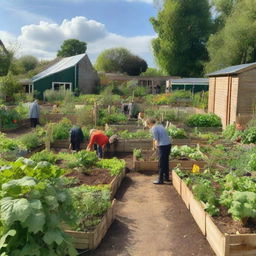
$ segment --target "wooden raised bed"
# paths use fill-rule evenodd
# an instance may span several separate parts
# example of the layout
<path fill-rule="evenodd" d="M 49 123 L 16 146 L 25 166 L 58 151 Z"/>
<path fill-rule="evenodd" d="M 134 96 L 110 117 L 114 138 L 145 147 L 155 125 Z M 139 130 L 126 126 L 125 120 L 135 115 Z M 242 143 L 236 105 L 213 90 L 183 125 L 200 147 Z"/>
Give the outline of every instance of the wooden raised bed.
<path fill-rule="evenodd" d="M 190 190 L 186 185 L 173 170 L 172 175 L 173 185 L 176 190 L 181 197 L 188 208 L 197 224 L 209 243 L 213 250 L 217 256 L 256 256 L 256 234 L 225 234 L 221 232 L 214 222 L 212 218 L 208 213 L 204 211 L 204 207 L 202 203 L 196 200 Z"/>
<path fill-rule="evenodd" d="M 116 200 L 114 199 L 111 206 L 103 217 L 101 221 L 96 227 L 93 231 L 87 232 L 81 232 L 69 230 L 65 230 L 65 234 L 66 233 L 72 237 L 75 248 L 80 249 L 89 249 L 91 250 L 96 249 L 104 237 L 115 218 L 116 214 Z"/>
<path fill-rule="evenodd" d="M 152 139 L 120 139 L 115 143 L 110 145 L 110 149 L 106 149 L 107 152 L 114 153 L 121 153 L 119 152 L 127 153 L 131 153 L 135 149 L 148 150 L 152 149 L 153 144 Z M 192 139 L 173 139 L 173 146 L 177 145 L 179 146 L 183 145 L 196 146 L 197 144 L 201 144 L 204 142 L 203 141 Z M 51 147 L 54 148 L 68 148 L 70 143 L 68 139 L 63 139 L 65 140 L 58 140 L 52 143 L 51 142 Z M 86 143 L 81 144 L 81 148 L 85 150 L 87 143 L 88 145 L 88 141 L 84 142 Z"/>
<path fill-rule="evenodd" d="M 117 191 L 121 184 L 123 179 L 124 179 L 125 175 L 125 168 L 121 173 L 114 178 L 110 184 L 111 198 L 112 199 L 113 199 Z"/>
<path fill-rule="evenodd" d="M 12 133 L 17 131 L 23 128 L 29 128 L 30 126 L 30 120 L 28 119 L 23 119 L 25 120 L 21 120 L 17 125 L 17 127 L 6 129 L 8 128 L 0 128 L 0 131 L 3 132 L 8 133 Z"/>
<path fill-rule="evenodd" d="M 200 168 L 204 168 L 206 162 L 204 161 L 186 160 L 174 160 L 176 159 L 169 161 L 169 166 L 170 170 L 174 168 L 178 165 L 182 166 L 179 168 L 191 170 L 192 169 L 194 164 L 198 165 Z M 134 171 L 157 171 L 159 170 L 158 165 L 158 161 L 139 161 L 134 158 L 133 161 L 133 165 Z"/>

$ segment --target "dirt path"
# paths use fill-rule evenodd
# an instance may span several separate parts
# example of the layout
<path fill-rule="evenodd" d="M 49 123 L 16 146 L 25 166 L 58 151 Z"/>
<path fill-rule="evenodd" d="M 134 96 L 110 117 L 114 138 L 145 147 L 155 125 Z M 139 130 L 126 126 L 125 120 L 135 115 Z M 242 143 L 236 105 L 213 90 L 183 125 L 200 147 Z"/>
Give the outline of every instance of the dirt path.
<path fill-rule="evenodd" d="M 32 132 L 34 129 L 30 127 L 26 127 L 28 128 L 21 128 L 14 131 L 12 131 L 6 132 L 6 136 L 9 138 L 17 138 L 28 133 Z"/>
<path fill-rule="evenodd" d="M 116 220 L 111 227 L 98 249 L 92 252 L 87 252 L 82 256 L 210 256 L 214 255 L 205 239 L 199 230 L 192 217 L 177 193 L 175 191 L 171 185 L 153 185 L 152 182 L 155 177 L 137 173 L 129 173 L 123 182 L 121 187 L 117 195 L 118 205 L 118 215 Z"/>

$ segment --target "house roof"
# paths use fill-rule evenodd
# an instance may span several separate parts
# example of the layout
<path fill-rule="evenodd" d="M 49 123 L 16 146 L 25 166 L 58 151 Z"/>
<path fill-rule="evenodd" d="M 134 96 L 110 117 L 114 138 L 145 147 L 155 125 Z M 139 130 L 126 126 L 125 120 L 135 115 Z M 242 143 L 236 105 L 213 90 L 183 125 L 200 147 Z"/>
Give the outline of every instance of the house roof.
<path fill-rule="evenodd" d="M 74 66 L 83 58 L 87 55 L 84 53 L 85 54 L 81 54 L 69 57 L 64 58 L 60 60 L 60 61 L 41 72 L 33 77 L 32 76 L 32 81 L 34 82 L 46 77 L 55 73 L 65 70 Z"/>
<path fill-rule="evenodd" d="M 228 67 L 217 71 L 212 73 L 207 74 L 207 76 L 219 76 L 231 74 L 237 74 L 247 70 L 249 70 L 256 67 L 256 62 L 252 63 L 250 63 L 238 65 Z"/>
<path fill-rule="evenodd" d="M 209 83 L 209 79 L 207 78 L 183 78 L 179 79 L 171 79 L 171 84 L 174 85 L 184 84 L 188 85 L 186 84 L 197 85 L 208 85 Z"/>

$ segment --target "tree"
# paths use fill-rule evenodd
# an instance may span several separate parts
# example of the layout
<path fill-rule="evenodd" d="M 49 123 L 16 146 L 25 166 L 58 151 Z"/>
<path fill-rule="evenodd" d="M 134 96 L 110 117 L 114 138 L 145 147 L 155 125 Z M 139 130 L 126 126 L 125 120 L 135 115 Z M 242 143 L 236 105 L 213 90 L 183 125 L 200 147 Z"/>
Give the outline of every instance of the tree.
<path fill-rule="evenodd" d="M 12 100 L 14 96 L 15 93 L 19 92 L 19 91 L 21 88 L 18 83 L 18 82 L 11 73 L 9 73 L 5 76 L 2 76 L 0 79 L 0 95 L 7 100 Z"/>
<path fill-rule="evenodd" d="M 145 72 L 141 73 L 141 76 L 163 76 L 166 74 L 160 70 L 159 70 L 155 68 L 147 68 L 147 70 Z"/>
<path fill-rule="evenodd" d="M 212 26 L 210 15 L 210 8 L 208 0 L 165 0 L 162 8 L 159 12 L 157 18 L 151 18 L 151 22 L 155 31 L 158 35 L 158 37 L 152 41 L 152 44 L 155 58 L 157 63 L 163 71 L 171 75 L 188 76 L 201 76 L 203 73 L 203 64 L 208 58 L 207 51 L 205 45 L 208 39 Z"/>
<path fill-rule="evenodd" d="M 39 63 L 36 57 L 29 55 L 24 56 L 20 57 L 18 61 L 23 68 L 25 72 L 27 72 L 34 69 L 38 66 Z"/>
<path fill-rule="evenodd" d="M 110 72 L 125 73 L 129 75 L 138 75 L 142 72 L 143 72 L 147 69 L 147 65 L 146 61 L 139 57 L 135 55 L 134 55 L 128 50 L 124 48 L 112 48 L 104 51 L 98 56 L 95 66 L 97 70 L 106 72 Z"/>
<path fill-rule="evenodd" d="M 0 76 L 3 76 L 7 75 L 8 72 L 14 55 L 13 51 L 7 50 L 3 44 L 1 40 L 0 41 Z"/>
<path fill-rule="evenodd" d="M 67 57 L 76 55 L 85 53 L 87 49 L 87 43 L 85 42 L 80 41 L 76 39 L 67 39 L 69 40 L 65 40 L 61 46 L 61 49 L 58 51 L 57 56 L 60 57 Z"/>
<path fill-rule="evenodd" d="M 206 65 L 206 71 L 209 72 L 213 71 L 232 65 L 236 65 L 256 61 L 256 0 L 244 0 L 242 1 L 238 1 L 230 14 L 227 18 L 225 24 L 223 28 L 215 34 L 210 37 L 207 46 L 209 54 L 210 60 Z"/>

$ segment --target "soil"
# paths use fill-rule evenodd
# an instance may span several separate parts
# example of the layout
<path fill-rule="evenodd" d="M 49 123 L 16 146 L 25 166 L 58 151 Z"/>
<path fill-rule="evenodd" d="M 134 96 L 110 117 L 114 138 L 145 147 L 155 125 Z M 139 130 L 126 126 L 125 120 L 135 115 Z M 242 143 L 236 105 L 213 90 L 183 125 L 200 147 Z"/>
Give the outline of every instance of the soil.
<path fill-rule="evenodd" d="M 69 177 L 76 178 L 78 182 L 75 184 L 76 186 L 81 185 L 95 185 L 106 184 L 110 184 L 114 177 L 110 175 L 109 171 L 105 169 L 93 169 L 88 173 L 84 173 L 78 170 L 75 170 L 70 173 L 65 175 L 67 177 Z"/>
<path fill-rule="evenodd" d="M 151 183 L 157 175 L 138 173 L 128 172 L 116 196 L 117 202 L 117 217 L 100 245 L 96 250 L 79 254 L 85 256 L 213 256 L 214 254 L 211 249 L 205 238 L 201 233 L 182 200 L 171 185 L 167 183 L 163 185 L 155 185 Z M 129 171 L 132 166 L 132 155 L 120 154 L 117 156 L 127 161 L 127 170 Z"/>
<path fill-rule="evenodd" d="M 29 127 L 25 128 L 26 127 L 22 128 L 12 131 L 5 132 L 6 136 L 9 138 L 17 138 L 28 133 L 32 132 L 34 128 Z"/>
<path fill-rule="evenodd" d="M 221 216 L 216 217 L 212 217 L 214 222 L 223 233 L 232 234 L 245 234 L 256 233 L 256 227 L 255 222 L 253 219 L 249 219 L 245 226 L 242 222 L 243 221 L 236 221 L 231 218 L 230 214 L 228 214 L 227 209 L 223 207 L 221 209 Z"/>

